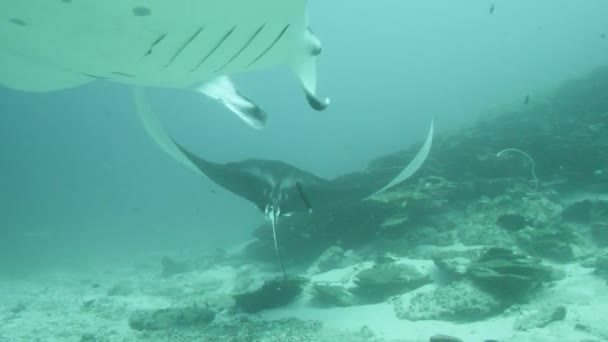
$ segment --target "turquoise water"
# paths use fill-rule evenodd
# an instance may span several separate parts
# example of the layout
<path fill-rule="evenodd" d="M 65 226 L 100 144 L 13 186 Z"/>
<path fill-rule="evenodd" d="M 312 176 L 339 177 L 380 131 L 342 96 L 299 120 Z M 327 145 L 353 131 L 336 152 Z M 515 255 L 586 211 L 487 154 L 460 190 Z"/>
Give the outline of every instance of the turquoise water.
<path fill-rule="evenodd" d="M 261 294 L 264 309 L 259 316 L 242 312 L 231 296 L 251 292 L 280 275 L 270 226 L 256 205 L 180 164 L 159 149 L 139 122 L 130 84 L 99 80 L 69 89 L 41 92 L 18 90 L 8 81 L 23 65 L 12 61 L 18 58 L 48 65 L 53 56 L 15 50 L 15 46 L 36 46 L 36 42 L 17 43 L 9 36 L 16 28 L 36 30 L 36 21 L 14 13 L 37 13 L 26 0 L 1 6 L 0 55 L 6 66 L 0 74 L 0 282 L 0 341 L 122 341 L 143 340 L 328 341 L 384 340 L 426 341 L 434 334 L 449 334 L 465 340 L 552 341 L 567 335 L 569 341 L 600 341 L 608 339 L 608 332 L 598 320 L 607 306 L 605 272 L 608 157 L 605 152 L 608 122 L 608 59 L 608 4 L 602 1 L 472 1 L 462 4 L 423 1 L 364 3 L 307 1 L 309 24 L 324 47 L 318 58 L 318 91 L 331 98 L 331 107 L 319 113 L 308 106 L 296 79 L 285 65 L 232 75 L 239 91 L 268 112 L 268 123 L 262 131 L 250 128 L 219 103 L 190 90 L 148 86 L 146 96 L 169 134 L 200 157 L 220 164 L 250 159 L 277 160 L 328 180 L 366 170 L 371 177 L 340 182 L 349 190 L 365 187 L 406 166 L 420 148 L 433 118 L 436 130 L 430 155 L 415 175 L 373 202 L 345 195 L 323 208 L 312 186 L 302 185 L 314 213 L 299 212 L 278 221 L 278 241 L 289 277 L 302 276 L 307 280 L 295 297 L 274 303 L 284 292 Z M 211 323 L 193 313 L 176 313 L 194 320 L 175 321 L 171 315 L 160 325 L 132 324 L 140 311 L 207 306 L 216 315 Z M 532 280 L 524 286 L 508 282 L 525 275 L 500 271 L 496 259 L 482 259 L 491 247 L 507 249 L 500 256 Z M 475 310 L 449 301 L 472 291 L 482 291 Z M 555 321 L 522 328 L 521 320 L 534 321 L 536 312 L 555 312 Z M 324 282 L 339 286 L 340 293 L 318 301 Z M 463 274 L 454 274 L 441 263 L 462 261 Z M 479 269 L 500 274 L 498 283 L 489 284 Z M 371 298 L 357 291 L 367 285 L 380 292 Z M 396 289 L 381 282 L 387 277 L 400 284 Z M 403 264 L 413 267 L 413 273 L 392 266 Z M 356 274 L 375 265 L 378 273 Z M 78 53 L 78 44 L 61 48 Z M 167 22 L 183 20 L 166 13 Z"/>

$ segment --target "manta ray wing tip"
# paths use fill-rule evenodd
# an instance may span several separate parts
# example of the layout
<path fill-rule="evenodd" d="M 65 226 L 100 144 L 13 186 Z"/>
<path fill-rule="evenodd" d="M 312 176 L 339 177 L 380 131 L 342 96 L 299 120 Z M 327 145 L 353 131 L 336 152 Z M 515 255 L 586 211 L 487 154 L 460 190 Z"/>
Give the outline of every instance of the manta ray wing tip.
<path fill-rule="evenodd" d="M 322 111 L 326 109 L 330 104 L 330 102 L 331 102 L 329 98 L 320 98 L 313 94 L 308 91 L 306 91 L 306 97 L 309 104 L 312 108 L 318 111 Z"/>

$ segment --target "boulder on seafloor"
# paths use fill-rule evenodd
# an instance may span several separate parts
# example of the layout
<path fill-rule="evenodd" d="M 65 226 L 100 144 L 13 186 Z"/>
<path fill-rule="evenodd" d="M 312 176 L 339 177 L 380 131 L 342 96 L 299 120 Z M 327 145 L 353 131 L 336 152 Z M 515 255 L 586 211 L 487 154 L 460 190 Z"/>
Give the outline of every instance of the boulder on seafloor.
<path fill-rule="evenodd" d="M 542 308 L 532 314 L 527 315 L 518 319 L 514 324 L 515 330 L 520 330 L 525 331 L 530 330 L 536 328 L 543 328 L 550 324 L 554 322 L 563 320 L 566 318 L 567 310 L 565 306 L 558 305 L 556 306 Z"/>
<path fill-rule="evenodd" d="M 313 285 L 313 295 L 316 302 L 324 306 L 331 306 L 346 307 L 350 306 L 357 305 L 359 301 L 357 299 L 347 288 L 341 285 L 318 282 Z"/>
<path fill-rule="evenodd" d="M 587 200 L 578 201 L 571 204 L 562 211 L 562 216 L 565 220 L 580 223 L 584 223 L 586 224 L 594 222 L 604 221 L 608 220 L 608 201 L 604 200 L 595 200 L 585 199 Z"/>
<path fill-rule="evenodd" d="M 539 229 L 527 227 L 513 234 L 513 236 L 518 243 L 520 247 L 535 256 L 545 258 L 557 262 L 567 262 L 573 260 L 575 256 L 571 243 L 577 240 L 575 229 L 565 224 L 561 223 L 553 223 Z"/>
<path fill-rule="evenodd" d="M 134 312 L 129 319 L 129 325 L 132 329 L 140 331 L 150 331 L 176 329 L 180 328 L 204 326 L 214 320 L 215 314 L 211 309 L 200 307 L 188 307 L 186 308 L 169 308 L 157 310 L 139 310 Z"/>
<path fill-rule="evenodd" d="M 499 312 L 503 307 L 502 303 L 491 295 L 476 286 L 468 280 L 457 282 L 453 282 L 446 286 L 440 287 L 430 291 L 418 293 L 411 296 L 404 296 L 393 301 L 395 312 L 399 319 L 405 319 L 414 321 L 423 320 L 439 320 L 462 321 L 469 321 L 487 318 Z"/>
<path fill-rule="evenodd" d="M 265 282 L 259 289 L 249 292 L 233 296 L 235 302 L 235 306 L 246 313 L 256 313 L 265 310 L 284 306 L 295 300 L 303 291 L 303 285 L 308 281 L 303 278 L 297 277 L 295 278 L 282 278 Z"/>
<path fill-rule="evenodd" d="M 433 257 L 433 261 L 436 267 L 451 278 L 457 280 L 465 277 L 469 266 L 476 257 L 477 250 L 468 250 L 464 251 L 447 251 L 436 253 Z"/>
<path fill-rule="evenodd" d="M 430 337 L 430 342 L 463 342 L 462 340 L 456 337 L 448 335 L 438 334 Z"/>
<path fill-rule="evenodd" d="M 574 260 L 574 251 L 571 244 L 567 241 L 559 238 L 556 234 L 550 233 L 540 237 L 540 236 L 531 243 L 531 248 L 535 255 L 558 262 L 566 262 Z"/>
<path fill-rule="evenodd" d="M 498 216 L 497 221 L 497 225 L 502 228 L 508 231 L 516 231 L 520 230 L 524 228 L 528 225 L 528 220 L 523 216 L 516 214 L 508 213 L 510 214 L 505 214 Z"/>
<path fill-rule="evenodd" d="M 413 267 L 408 265 L 392 263 L 386 264 L 377 264 L 371 268 L 363 270 L 356 275 L 355 282 L 357 286 L 351 291 L 364 302 L 375 303 L 384 301 L 390 297 L 410 291 L 432 282 L 428 274 L 423 274 Z"/>
<path fill-rule="evenodd" d="M 306 272 L 306 275 L 310 276 L 325 272 L 333 269 L 340 268 L 346 266 L 348 262 L 355 258 L 354 253 L 351 251 L 347 252 L 342 248 L 338 246 L 333 246 L 326 249 L 318 258 L 308 269 Z"/>
<path fill-rule="evenodd" d="M 552 270 L 548 266 L 544 266 L 540 260 L 526 255 L 516 253 L 509 249 L 497 247 L 492 247 L 483 254 L 469 267 L 468 276 L 477 284 L 501 300 L 509 302 L 518 300 L 525 296 L 532 287 L 543 282 L 551 280 Z"/>

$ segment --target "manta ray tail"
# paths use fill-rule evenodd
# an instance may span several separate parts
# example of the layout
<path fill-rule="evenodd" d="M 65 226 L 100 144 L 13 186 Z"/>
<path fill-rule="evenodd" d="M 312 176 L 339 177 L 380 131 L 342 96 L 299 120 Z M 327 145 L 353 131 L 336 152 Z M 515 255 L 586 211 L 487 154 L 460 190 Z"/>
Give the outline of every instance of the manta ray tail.
<path fill-rule="evenodd" d="M 287 275 L 285 269 L 283 260 L 278 245 L 277 237 L 276 232 L 276 219 L 273 215 L 270 220 L 271 222 L 273 233 L 274 242 L 275 246 L 275 250 L 280 263 L 281 269 L 285 280 L 286 278 L 287 280 Z"/>

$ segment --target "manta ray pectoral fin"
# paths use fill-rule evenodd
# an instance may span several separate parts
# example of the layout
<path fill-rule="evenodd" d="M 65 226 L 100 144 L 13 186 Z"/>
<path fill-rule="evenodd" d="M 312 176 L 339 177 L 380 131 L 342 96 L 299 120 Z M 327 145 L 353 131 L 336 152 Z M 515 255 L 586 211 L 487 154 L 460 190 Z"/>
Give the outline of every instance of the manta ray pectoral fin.
<path fill-rule="evenodd" d="M 138 116 L 145 130 L 155 143 L 166 153 L 177 161 L 199 174 L 206 176 L 188 157 L 184 152 L 170 137 L 164 128 L 159 118 L 152 108 L 145 95 L 143 88 L 137 86 L 134 89 L 134 99 Z"/>
<path fill-rule="evenodd" d="M 0 84 L 9 88 L 18 90 L 42 92 L 59 90 L 71 88 L 91 82 L 96 79 L 91 76 L 60 68 L 31 59 L 27 57 L 12 53 L 6 50 L 0 50 Z"/>
<path fill-rule="evenodd" d="M 299 80 L 305 92 L 307 100 L 312 108 L 319 111 L 324 110 L 330 103 L 330 98 L 322 98 L 317 95 L 317 71 L 316 58 L 321 52 L 322 48 L 319 39 L 314 35 L 310 29 L 306 29 L 303 39 L 303 43 L 304 47 L 300 53 L 294 56 L 290 64 L 292 70 Z"/>
<path fill-rule="evenodd" d="M 240 94 L 233 82 L 226 76 L 221 76 L 196 88 L 197 91 L 222 103 L 230 110 L 249 125 L 256 129 L 260 129 L 265 126 L 267 115 L 260 107 L 244 96 Z"/>
<path fill-rule="evenodd" d="M 431 123 L 425 142 L 412 161 L 391 181 L 382 188 L 371 195 L 363 199 L 368 200 L 390 188 L 404 181 L 413 175 L 423 164 L 426 160 L 429 154 L 431 149 L 434 132 L 434 120 L 431 120 Z"/>

